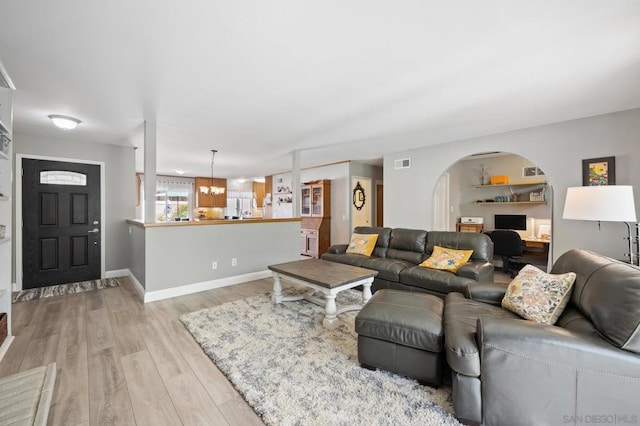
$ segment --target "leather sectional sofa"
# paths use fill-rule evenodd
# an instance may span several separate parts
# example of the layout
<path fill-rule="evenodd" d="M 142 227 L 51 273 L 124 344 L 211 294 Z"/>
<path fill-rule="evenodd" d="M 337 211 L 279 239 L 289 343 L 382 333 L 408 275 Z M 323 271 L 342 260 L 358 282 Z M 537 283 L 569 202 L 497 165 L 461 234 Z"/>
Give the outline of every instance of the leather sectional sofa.
<path fill-rule="evenodd" d="M 602 423 L 611 424 L 636 423 L 640 421 L 640 408 L 638 397 L 640 393 L 640 268 L 604 257 L 588 251 L 574 249 L 563 254 L 554 264 L 551 274 L 575 272 L 576 278 L 569 303 L 555 325 L 546 325 L 523 319 L 499 306 L 505 292 L 505 286 L 487 284 L 468 287 L 466 294 L 450 293 L 445 298 L 443 324 L 446 358 L 452 372 L 453 399 L 457 417 L 467 423 L 494 425 L 534 424 L 543 425 Z"/>
<path fill-rule="evenodd" d="M 322 259 L 376 270 L 378 273 L 372 285 L 373 292 L 383 288 L 433 294 L 442 298 L 450 292 L 466 292 L 468 286 L 482 282 L 493 282 L 494 268 L 490 261 L 493 256 L 493 244 L 490 238 L 484 234 L 418 230 L 399 228 L 375 227 L 356 227 L 353 233 L 364 234 L 378 234 L 376 245 L 371 256 L 346 253 L 347 244 L 332 245 L 321 257 Z M 430 256 L 435 245 L 455 249 L 474 250 L 469 262 L 461 267 L 455 274 L 451 272 L 426 268 L 418 265 Z"/>

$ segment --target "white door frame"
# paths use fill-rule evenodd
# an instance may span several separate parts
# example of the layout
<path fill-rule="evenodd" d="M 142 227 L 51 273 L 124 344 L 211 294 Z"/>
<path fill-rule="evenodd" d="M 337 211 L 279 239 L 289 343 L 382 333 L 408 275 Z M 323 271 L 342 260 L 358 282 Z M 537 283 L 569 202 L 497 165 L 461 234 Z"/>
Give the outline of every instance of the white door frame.
<path fill-rule="evenodd" d="M 105 231 L 105 178 L 105 162 L 101 161 L 96 161 L 27 154 L 16 154 L 15 181 L 15 242 L 15 261 L 16 281 L 14 285 L 14 291 L 18 291 L 22 290 L 23 278 L 23 263 L 22 246 L 23 242 L 22 203 L 22 183 L 23 179 L 22 172 L 22 159 L 28 159 L 65 162 L 93 165 L 98 165 L 100 168 L 100 201 L 101 205 L 100 209 L 101 257 L 101 278 L 105 278 L 105 250 L 107 237 Z"/>
<path fill-rule="evenodd" d="M 451 222 L 450 218 L 451 214 L 450 199 L 450 176 L 449 172 L 444 172 L 437 181 L 434 189 L 432 205 L 433 203 L 432 221 L 431 230 L 450 231 L 450 226 Z M 441 216 L 443 229 L 435 229 L 439 228 L 437 220 Z"/>

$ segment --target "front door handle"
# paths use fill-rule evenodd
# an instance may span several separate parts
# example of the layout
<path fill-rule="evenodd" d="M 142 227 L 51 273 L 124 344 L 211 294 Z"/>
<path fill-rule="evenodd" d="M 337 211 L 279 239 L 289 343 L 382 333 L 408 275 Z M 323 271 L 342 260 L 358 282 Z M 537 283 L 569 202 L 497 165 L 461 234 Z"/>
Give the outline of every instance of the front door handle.
<path fill-rule="evenodd" d="M 95 228 L 89 231 L 87 232 L 90 233 L 99 233 L 99 228 Z"/>

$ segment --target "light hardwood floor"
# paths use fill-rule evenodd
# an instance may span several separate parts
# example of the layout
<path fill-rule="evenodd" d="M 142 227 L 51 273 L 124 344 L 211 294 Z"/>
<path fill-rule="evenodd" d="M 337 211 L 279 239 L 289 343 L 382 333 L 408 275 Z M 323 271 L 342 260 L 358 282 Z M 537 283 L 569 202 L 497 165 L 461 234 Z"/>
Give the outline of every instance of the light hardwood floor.
<path fill-rule="evenodd" d="M 143 304 L 128 278 L 121 278 L 121 287 L 13 304 L 13 333 L 16 337 L 0 365 L 0 377 L 55 361 L 57 365 L 56 385 L 48 423 L 54 425 L 259 425 L 264 424 L 202 350 L 179 320 L 181 314 L 270 291 L 272 287 L 272 279 L 265 279 L 151 303 Z"/>

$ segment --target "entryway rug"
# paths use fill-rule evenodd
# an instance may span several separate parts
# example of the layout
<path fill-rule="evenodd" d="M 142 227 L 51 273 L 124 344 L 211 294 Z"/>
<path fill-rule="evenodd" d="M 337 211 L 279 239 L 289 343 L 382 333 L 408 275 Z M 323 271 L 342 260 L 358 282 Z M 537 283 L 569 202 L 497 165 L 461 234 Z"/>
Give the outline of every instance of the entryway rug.
<path fill-rule="evenodd" d="M 357 358 L 357 335 L 354 330 L 354 318 L 358 312 L 350 312 L 339 315 L 340 324 L 335 330 L 327 330 L 322 326 L 323 308 L 303 300 L 273 305 L 269 293 L 182 315 L 180 319 L 203 349 L 267 425 L 458 425 L 451 402 L 450 388 L 442 387 L 438 389 L 420 385 L 415 381 L 383 371 L 371 371 L 360 367 Z M 361 300 L 361 293 L 353 290 L 338 293 L 337 304 L 355 304 Z"/>
<path fill-rule="evenodd" d="M 19 291 L 13 298 L 13 303 L 21 302 L 64 295 L 96 290 L 101 289 L 115 287 L 119 286 L 120 284 L 117 278 L 108 278 L 104 279 L 92 280 L 73 283 L 57 285 Z"/>
<path fill-rule="evenodd" d="M 20 372 L 0 379 L 0 425 L 27 425 L 42 426 L 46 425 L 55 386 L 56 372 L 56 362 L 47 365 Z"/>

